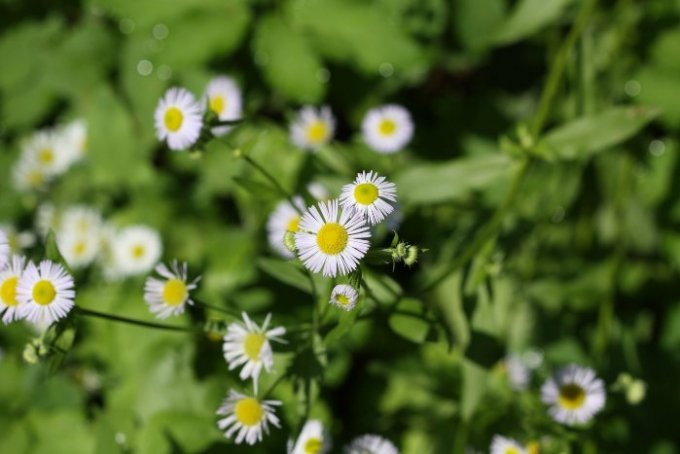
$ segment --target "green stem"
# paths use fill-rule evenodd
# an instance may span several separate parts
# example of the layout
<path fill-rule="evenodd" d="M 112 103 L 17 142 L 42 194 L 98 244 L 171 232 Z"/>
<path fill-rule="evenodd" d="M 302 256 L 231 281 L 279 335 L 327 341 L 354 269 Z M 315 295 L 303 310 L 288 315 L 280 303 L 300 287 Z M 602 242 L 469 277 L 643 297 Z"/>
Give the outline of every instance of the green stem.
<path fill-rule="evenodd" d="M 278 181 L 273 175 L 262 166 L 251 158 L 251 157 L 243 153 L 242 157 L 245 161 L 264 176 L 274 187 L 282 196 L 288 200 L 293 208 L 302 216 L 303 212 L 294 202 L 292 194 L 287 191 Z"/>
<path fill-rule="evenodd" d="M 241 312 L 237 310 L 227 308 L 223 308 L 218 306 L 213 305 L 193 299 L 195 305 L 218 312 L 231 316 L 238 319 L 242 318 Z"/>
<path fill-rule="evenodd" d="M 596 5 L 597 0 L 585 0 L 578 14 L 574 24 L 559 50 L 557 55 L 550 68 L 546 83 L 542 92 L 538 111 L 531 126 L 531 132 L 534 137 L 538 137 L 546 123 L 554 99 L 557 93 L 570 54 Z"/>
<path fill-rule="evenodd" d="M 284 373 L 275 380 L 267 389 L 262 395 L 263 400 L 267 398 L 273 391 L 287 376 L 288 375 Z"/>
<path fill-rule="evenodd" d="M 197 330 L 195 328 L 189 327 L 176 326 L 160 324 L 113 315 L 79 307 L 77 309 L 77 313 L 82 315 L 118 322 L 144 327 L 169 331 L 184 332 L 192 332 Z"/>

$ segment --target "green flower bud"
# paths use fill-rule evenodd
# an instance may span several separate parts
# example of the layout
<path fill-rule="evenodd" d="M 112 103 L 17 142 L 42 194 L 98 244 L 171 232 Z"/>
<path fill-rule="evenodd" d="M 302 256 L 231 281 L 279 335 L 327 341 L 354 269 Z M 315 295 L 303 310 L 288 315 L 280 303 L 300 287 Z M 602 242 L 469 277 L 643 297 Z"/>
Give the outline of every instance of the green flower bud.
<path fill-rule="evenodd" d="M 286 231 L 283 238 L 283 243 L 284 245 L 291 253 L 296 254 L 297 250 L 295 240 L 295 233 L 290 231 Z"/>
<path fill-rule="evenodd" d="M 419 250 L 417 246 L 409 246 L 407 250 L 406 256 L 404 260 L 404 262 L 408 267 L 412 266 L 417 262 L 419 255 Z"/>

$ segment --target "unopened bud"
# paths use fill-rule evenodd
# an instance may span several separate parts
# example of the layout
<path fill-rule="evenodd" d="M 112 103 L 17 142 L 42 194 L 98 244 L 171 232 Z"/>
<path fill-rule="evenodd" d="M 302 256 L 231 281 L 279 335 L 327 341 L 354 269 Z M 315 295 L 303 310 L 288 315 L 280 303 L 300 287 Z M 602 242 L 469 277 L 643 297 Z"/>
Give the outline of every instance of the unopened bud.
<path fill-rule="evenodd" d="M 290 231 L 286 231 L 283 238 L 283 242 L 284 246 L 292 253 L 296 255 L 297 249 L 295 241 L 295 233 Z"/>
<path fill-rule="evenodd" d="M 406 257 L 404 258 L 404 262 L 408 267 L 412 266 L 417 262 L 419 255 L 419 250 L 417 246 L 409 246 L 406 253 Z"/>

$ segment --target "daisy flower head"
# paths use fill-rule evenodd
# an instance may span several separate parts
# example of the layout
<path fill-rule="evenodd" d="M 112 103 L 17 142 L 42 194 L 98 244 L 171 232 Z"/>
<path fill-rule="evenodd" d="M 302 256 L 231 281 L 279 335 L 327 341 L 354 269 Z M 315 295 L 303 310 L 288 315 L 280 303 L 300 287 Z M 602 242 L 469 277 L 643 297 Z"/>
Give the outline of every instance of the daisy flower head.
<path fill-rule="evenodd" d="M 9 238 L 8 237 L 4 230 L 0 229 L 0 270 L 7 264 L 9 258 L 10 250 Z"/>
<path fill-rule="evenodd" d="M 280 401 L 267 400 L 261 401 L 255 398 L 230 390 L 229 394 L 217 411 L 218 415 L 227 417 L 218 420 L 218 428 L 223 431 L 226 438 L 231 438 L 235 435 L 235 443 L 240 444 L 245 441 L 248 445 L 252 445 L 262 440 L 263 433 L 268 434 L 270 424 L 276 427 L 280 427 L 279 420 L 274 411 L 275 406 L 281 405 Z"/>
<path fill-rule="evenodd" d="M 187 149 L 194 145 L 199 138 L 203 124 L 203 109 L 190 92 L 183 88 L 173 87 L 168 90 L 160 100 L 155 112 L 155 126 L 158 139 L 167 142 L 168 147 L 173 150 L 182 150 Z"/>
<path fill-rule="evenodd" d="M 59 222 L 59 230 L 67 232 L 73 232 L 85 234 L 99 234 L 103 224 L 103 221 L 101 213 L 90 207 L 82 205 L 74 205 L 66 209 L 60 217 Z"/>
<path fill-rule="evenodd" d="M 11 257 L 10 261 L 4 268 L 0 268 L 0 313 L 3 314 L 2 318 L 3 324 L 8 324 L 13 321 L 19 319 L 19 302 L 17 298 L 17 284 L 24 270 L 25 262 L 25 258 L 17 255 Z"/>
<path fill-rule="evenodd" d="M 490 448 L 490 454 L 527 454 L 526 451 L 522 445 L 513 439 L 505 437 L 499 435 L 495 435 L 492 440 Z"/>
<path fill-rule="evenodd" d="M 263 368 L 269 373 L 273 366 L 273 353 L 270 341 L 285 343 L 285 339 L 280 338 L 286 333 L 285 327 L 279 327 L 268 329 L 271 317 L 271 313 L 267 315 L 261 327 L 252 321 L 244 311 L 242 315 L 244 323 L 235 322 L 228 325 L 226 334 L 224 338 L 223 350 L 225 359 L 229 365 L 230 370 L 243 366 L 239 375 L 242 381 L 252 377 L 256 388 L 259 375 Z"/>
<path fill-rule="evenodd" d="M 571 426 L 583 424 L 591 420 L 597 413 L 603 409 L 606 399 L 606 395 L 603 381 L 597 377 L 592 369 L 571 364 L 559 370 L 543 384 L 541 391 L 542 401 L 549 406 L 548 412 L 555 421 Z"/>
<path fill-rule="evenodd" d="M 37 132 L 28 140 L 23 144 L 22 157 L 29 160 L 40 171 L 46 175 L 53 176 L 59 175 L 65 172 L 72 163 L 71 157 L 66 143 L 58 132 L 47 130 Z"/>
<path fill-rule="evenodd" d="M 82 159 L 87 154 L 87 129 L 85 121 L 82 119 L 76 119 L 60 128 L 60 132 L 70 162 L 74 163 Z"/>
<path fill-rule="evenodd" d="M 366 434 L 368 435 L 363 435 L 353 440 L 345 449 L 345 454 L 398 454 L 399 451 L 395 445 L 390 441 L 378 435 Z"/>
<path fill-rule="evenodd" d="M 329 107 L 325 106 L 318 108 L 311 106 L 304 106 L 298 113 L 290 127 L 290 136 L 293 143 L 304 150 L 315 151 L 328 142 L 333 138 L 335 130 L 335 119 Z"/>
<path fill-rule="evenodd" d="M 289 445 L 288 454 L 325 454 L 329 452 L 331 447 L 330 438 L 321 421 L 317 420 L 308 420 L 305 424 L 297 440 L 294 445 Z"/>
<path fill-rule="evenodd" d="M 408 144 L 412 138 L 414 131 L 414 126 L 409 112 L 404 107 L 393 104 L 388 104 L 369 110 L 365 116 L 362 123 L 362 130 L 364 141 L 375 151 L 379 153 L 388 154 L 394 153 L 400 150 Z"/>
<path fill-rule="evenodd" d="M 351 210 L 341 210 L 336 199 L 310 207 L 305 213 L 300 221 L 299 230 L 294 237 L 299 257 L 307 268 L 316 273 L 322 272 L 324 276 L 334 277 L 338 275 L 346 275 L 355 269 L 360 261 L 367 253 L 369 246 L 370 231 L 361 213 Z"/>
<path fill-rule="evenodd" d="M 13 186 L 16 190 L 21 192 L 38 191 L 44 189 L 52 178 L 38 163 L 33 156 L 26 155 L 22 155 L 12 168 L 12 176 Z"/>
<path fill-rule="evenodd" d="M 329 304 L 333 304 L 342 309 L 348 311 L 353 310 L 358 299 L 358 291 L 350 285 L 340 284 L 334 287 L 331 293 Z"/>
<path fill-rule="evenodd" d="M 85 232 L 71 231 L 64 230 L 59 232 L 56 237 L 58 249 L 70 267 L 76 269 L 85 267 L 91 264 L 94 260 L 99 252 L 101 244 L 101 237 L 95 232 L 89 231 Z"/>
<path fill-rule="evenodd" d="M 132 276 L 147 273 L 158 263 L 162 253 L 162 245 L 160 236 L 156 230 L 142 225 L 138 225 L 125 228 L 116 233 L 109 245 L 109 252 L 112 256 L 112 265 L 120 276 Z"/>
<path fill-rule="evenodd" d="M 396 185 L 388 181 L 383 177 L 372 171 L 368 172 L 364 171 L 358 174 L 354 182 L 343 187 L 340 197 L 340 202 L 343 208 L 356 210 L 363 215 L 369 225 L 375 225 L 382 221 L 392 212 L 397 201 L 396 192 Z"/>
<path fill-rule="evenodd" d="M 31 322 L 41 324 L 51 324 L 67 315 L 73 307 L 76 294 L 72 277 L 61 265 L 48 260 L 43 260 L 37 266 L 30 261 L 18 281 L 16 289 L 16 296 L 19 303 L 19 316 Z"/>
<path fill-rule="evenodd" d="M 287 200 L 281 201 L 270 215 L 268 219 L 267 226 L 268 240 L 270 247 L 282 257 L 289 259 L 294 257 L 293 253 L 284 245 L 284 235 L 288 232 L 297 233 L 301 217 L 300 212 L 304 211 L 306 207 L 303 199 L 296 195 L 293 199 L 294 206 Z"/>
<path fill-rule="evenodd" d="M 216 115 L 219 120 L 227 121 L 240 119 L 242 115 L 242 96 L 241 91 L 235 81 L 231 77 L 222 76 L 212 79 L 208 84 L 205 97 L 209 108 Z M 219 126 L 212 129 L 213 135 L 218 136 L 226 134 L 232 128 L 229 126 Z"/>
<path fill-rule="evenodd" d="M 144 300 L 148 304 L 151 311 L 155 314 L 157 318 L 164 319 L 170 316 L 183 314 L 186 304 L 193 305 L 193 302 L 190 297 L 190 292 L 196 288 L 200 277 L 198 277 L 191 282 L 188 282 L 187 264 L 174 261 L 168 266 L 162 263 L 156 266 L 155 272 L 163 278 L 162 280 L 152 276 L 148 277 L 145 283 L 144 292 Z"/>

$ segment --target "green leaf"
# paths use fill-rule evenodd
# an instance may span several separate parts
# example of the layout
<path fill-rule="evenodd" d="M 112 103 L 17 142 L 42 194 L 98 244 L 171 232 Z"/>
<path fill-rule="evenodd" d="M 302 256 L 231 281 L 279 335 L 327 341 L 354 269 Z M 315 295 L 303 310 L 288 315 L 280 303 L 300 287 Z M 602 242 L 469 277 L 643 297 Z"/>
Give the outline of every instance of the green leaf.
<path fill-rule="evenodd" d="M 282 261 L 277 259 L 261 258 L 257 262 L 260 269 L 274 278 L 282 282 L 312 295 L 313 290 L 309 278 L 299 266 L 291 262 Z"/>
<path fill-rule="evenodd" d="M 253 50 L 256 58 L 260 64 L 265 78 L 271 87 L 281 95 L 293 101 L 304 103 L 316 103 L 320 101 L 325 93 L 326 86 L 318 76 L 323 67 L 321 61 L 312 48 L 309 42 L 300 34 L 288 26 L 280 16 L 271 15 L 260 20 L 256 29 L 253 44 Z"/>
<path fill-rule="evenodd" d="M 564 159 L 574 159 L 587 157 L 599 151 L 618 145 L 634 135 L 659 114 L 659 109 L 639 106 L 631 107 L 614 107 L 604 112 L 589 116 L 583 117 L 551 130 L 544 138 L 544 144 L 551 148 L 557 157 Z"/>
<path fill-rule="evenodd" d="M 339 316 L 337 325 L 330 330 L 324 339 L 327 346 L 332 346 L 345 336 L 350 331 L 356 320 L 360 310 L 356 308 L 353 310 L 348 312 L 342 310 Z"/>
<path fill-rule="evenodd" d="M 521 0 L 507 19 L 500 24 L 492 40 L 495 44 L 506 45 L 523 39 L 532 35 L 541 30 L 562 17 L 564 10 L 571 4 L 573 0 Z"/>
<path fill-rule="evenodd" d="M 417 343 L 421 343 L 425 341 L 427 337 L 430 328 L 430 324 L 417 316 L 423 315 L 423 304 L 421 301 L 409 298 L 403 298 L 397 305 L 395 309 L 415 314 L 413 316 L 395 313 L 390 316 L 388 322 L 391 329 L 396 333 L 410 341 Z"/>
<path fill-rule="evenodd" d="M 493 34 L 497 29 L 505 14 L 505 2 L 501 0 L 459 0 L 454 3 L 455 11 L 452 16 L 457 34 L 464 47 L 469 50 L 475 52 L 480 52 L 486 49 L 490 45 Z"/>
<path fill-rule="evenodd" d="M 467 197 L 472 191 L 479 190 L 508 177 L 513 167 L 512 162 L 508 156 L 500 154 L 464 158 L 437 164 L 423 164 L 410 166 L 395 177 L 395 182 L 399 188 L 400 196 L 404 203 L 425 204 L 443 202 Z"/>
<path fill-rule="evenodd" d="M 488 372 L 477 364 L 469 361 L 464 361 L 462 367 L 462 377 L 461 404 L 461 415 L 464 421 L 469 421 L 474 414 L 482 399 L 486 390 L 487 384 Z"/>

